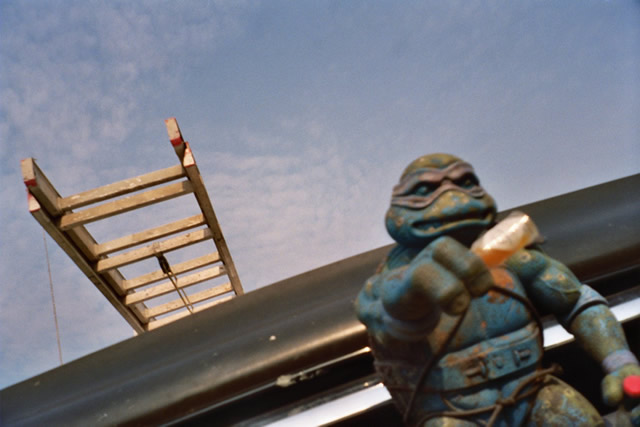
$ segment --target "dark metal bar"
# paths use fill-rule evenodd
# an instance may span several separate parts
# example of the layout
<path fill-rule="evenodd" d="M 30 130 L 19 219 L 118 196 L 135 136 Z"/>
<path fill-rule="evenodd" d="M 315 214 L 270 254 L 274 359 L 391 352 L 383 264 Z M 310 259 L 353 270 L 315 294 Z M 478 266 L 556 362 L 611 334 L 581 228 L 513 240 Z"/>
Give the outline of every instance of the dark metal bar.
<path fill-rule="evenodd" d="M 236 402 L 260 398 L 263 412 L 275 409 L 284 401 L 275 394 L 288 388 L 277 385 L 278 378 L 338 359 L 335 378 L 355 369 L 339 370 L 346 362 L 341 358 L 366 346 L 365 330 L 354 316 L 353 302 L 364 281 L 371 274 L 390 247 L 383 247 L 312 271 L 238 297 L 213 309 L 194 314 L 167 326 L 120 343 L 0 391 L 0 425 L 146 425 L 187 421 L 196 423 L 217 420 L 217 426 L 256 416 L 249 405 L 242 405 L 244 413 L 236 414 L 231 418 L 217 417 Z M 622 278 L 625 285 L 637 279 L 640 266 L 640 174 L 517 208 L 530 214 L 548 241 L 543 247 L 552 256 L 566 263 L 584 281 L 595 281 L 604 293 L 616 288 L 616 277 Z M 320 392 L 336 385 L 318 372 L 313 392 Z M 360 355 L 359 364 L 370 367 L 370 359 Z M 286 399 L 294 399 L 299 388 L 293 388 Z M 354 379 L 346 375 L 342 381 Z M 369 372 L 366 367 L 359 375 Z"/>

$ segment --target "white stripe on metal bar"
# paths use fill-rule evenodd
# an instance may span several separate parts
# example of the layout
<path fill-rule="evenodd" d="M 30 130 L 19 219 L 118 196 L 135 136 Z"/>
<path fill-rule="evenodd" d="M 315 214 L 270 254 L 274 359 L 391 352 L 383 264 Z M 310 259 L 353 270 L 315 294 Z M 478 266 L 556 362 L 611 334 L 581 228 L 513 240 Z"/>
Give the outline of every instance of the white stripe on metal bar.
<path fill-rule="evenodd" d="M 351 394 L 312 408 L 311 409 L 277 421 L 268 426 L 281 427 L 316 426 L 335 422 L 346 416 L 355 414 L 373 407 L 390 399 L 390 395 L 384 386 L 380 383 Z"/>

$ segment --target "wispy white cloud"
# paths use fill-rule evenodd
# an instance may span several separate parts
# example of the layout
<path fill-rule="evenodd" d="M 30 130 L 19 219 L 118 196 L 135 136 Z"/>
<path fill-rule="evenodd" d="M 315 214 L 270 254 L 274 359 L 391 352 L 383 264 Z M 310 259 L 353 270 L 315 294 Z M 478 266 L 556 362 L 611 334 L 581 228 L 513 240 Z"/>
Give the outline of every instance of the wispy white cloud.
<path fill-rule="evenodd" d="M 339 142 L 333 133 L 315 122 L 295 124 L 297 139 L 281 142 L 284 147 L 296 147 L 276 157 L 269 154 L 246 156 L 225 152 L 212 152 L 203 170 L 216 170 L 205 178 L 220 220 L 229 241 L 233 244 L 231 248 L 246 288 L 252 289 L 357 253 L 364 247 L 371 247 L 381 240 L 374 231 L 379 228 L 388 196 L 387 188 L 380 191 L 370 179 L 370 172 L 379 167 L 365 159 L 354 160 L 344 155 L 344 146 L 348 141 Z M 237 138 L 241 141 L 243 135 L 251 134 L 249 139 L 263 142 L 273 139 L 269 133 L 249 132 L 245 130 Z M 379 215 L 361 215 L 371 211 Z"/>
<path fill-rule="evenodd" d="M 95 156 L 101 156 L 113 162 L 120 160 L 113 153 L 124 148 L 146 114 L 141 107 L 162 98 L 164 89 L 168 91 L 177 84 L 187 68 L 198 64 L 201 56 L 213 56 L 220 41 L 235 35 L 240 29 L 237 19 L 238 12 L 226 10 L 233 8 L 210 9 L 198 4 L 185 8 L 173 3 L 143 2 L 63 2 L 34 5 L 4 5 L 2 18 L 12 30 L 3 32 L 2 49 L 4 54 L 3 75 L 12 77 L 2 85 L 4 121 L 2 139 L 15 153 L 46 153 L 56 167 L 64 169 Z"/>

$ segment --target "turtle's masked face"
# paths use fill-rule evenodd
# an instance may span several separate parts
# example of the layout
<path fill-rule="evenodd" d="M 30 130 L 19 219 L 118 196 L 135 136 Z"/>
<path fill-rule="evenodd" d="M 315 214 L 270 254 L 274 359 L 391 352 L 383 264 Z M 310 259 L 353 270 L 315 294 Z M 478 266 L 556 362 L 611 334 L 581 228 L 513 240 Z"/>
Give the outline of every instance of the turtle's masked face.
<path fill-rule="evenodd" d="M 392 238 L 401 245 L 412 247 L 424 247 L 436 238 L 445 235 L 455 238 L 463 244 L 470 245 L 493 221 L 496 211 L 495 202 L 480 185 L 471 165 L 456 159 L 448 164 L 438 167 L 420 167 L 404 174 L 399 184 L 394 187 L 391 204 L 386 216 L 386 227 Z"/>

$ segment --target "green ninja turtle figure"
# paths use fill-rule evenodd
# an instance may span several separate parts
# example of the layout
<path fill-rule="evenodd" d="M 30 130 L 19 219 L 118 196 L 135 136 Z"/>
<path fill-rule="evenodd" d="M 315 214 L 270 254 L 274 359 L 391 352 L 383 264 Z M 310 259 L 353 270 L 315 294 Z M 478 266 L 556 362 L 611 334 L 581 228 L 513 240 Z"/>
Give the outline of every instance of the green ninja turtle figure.
<path fill-rule="evenodd" d="M 517 425 L 603 426 L 603 420 L 595 409 L 582 395 L 554 376 L 555 368 L 542 368 L 542 330 L 536 307 L 552 312 L 591 357 L 600 363 L 605 373 L 602 388 L 604 401 L 614 407 L 623 399 L 622 381 L 628 376 L 640 374 L 639 360 L 630 352 L 621 327 L 608 308 L 606 300 L 589 286 L 581 284 L 566 266 L 538 251 L 525 249 L 518 251 L 497 268 L 488 268 L 482 260 L 469 250 L 470 245 L 493 224 L 496 213 L 495 202 L 480 185 L 471 165 L 452 155 L 434 154 L 418 158 L 407 167 L 394 189 L 386 220 L 387 230 L 397 244 L 360 292 L 356 304 L 357 316 L 367 327 L 377 370 L 407 424 L 424 426 Z"/>

